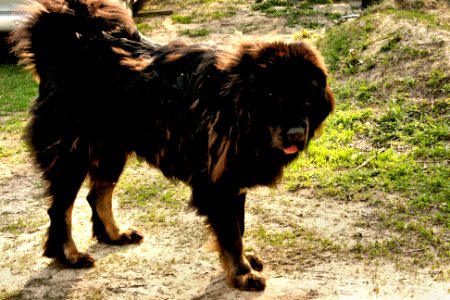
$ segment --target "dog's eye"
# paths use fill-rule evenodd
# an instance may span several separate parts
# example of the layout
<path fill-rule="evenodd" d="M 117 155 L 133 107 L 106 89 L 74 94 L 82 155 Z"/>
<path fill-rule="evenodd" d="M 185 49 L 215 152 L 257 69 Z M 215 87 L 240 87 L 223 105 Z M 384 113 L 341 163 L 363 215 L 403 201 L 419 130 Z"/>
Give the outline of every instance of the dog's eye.
<path fill-rule="evenodd" d="M 268 97 L 272 99 L 277 101 L 278 102 L 282 102 L 283 98 L 282 100 L 282 97 L 274 95 L 272 92 L 270 92 L 266 95 L 268 95 Z"/>
<path fill-rule="evenodd" d="M 270 92 L 267 94 L 269 99 L 270 99 L 272 103 L 276 103 L 280 105 L 284 105 L 282 104 L 286 101 L 284 101 L 283 97 L 280 96 L 271 92 Z"/>
<path fill-rule="evenodd" d="M 308 100 L 306 101 L 302 104 L 300 109 L 301 109 L 302 112 L 306 112 L 311 110 L 311 102 Z"/>

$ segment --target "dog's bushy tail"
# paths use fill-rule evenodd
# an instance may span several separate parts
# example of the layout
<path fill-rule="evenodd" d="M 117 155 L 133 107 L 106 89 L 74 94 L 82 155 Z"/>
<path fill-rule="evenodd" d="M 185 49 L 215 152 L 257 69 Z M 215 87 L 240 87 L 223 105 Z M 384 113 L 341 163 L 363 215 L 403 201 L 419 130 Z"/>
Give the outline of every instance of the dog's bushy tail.
<path fill-rule="evenodd" d="M 99 40 L 107 35 L 117 38 L 124 38 L 139 41 L 141 38 L 129 13 L 118 3 L 107 0 L 33 0 L 23 7 L 24 12 L 28 16 L 22 25 L 17 28 L 11 35 L 15 53 L 20 57 L 21 61 L 35 72 L 37 76 L 41 78 L 47 74 L 67 73 L 67 68 L 74 66 L 88 56 L 89 48 L 93 40 Z"/>

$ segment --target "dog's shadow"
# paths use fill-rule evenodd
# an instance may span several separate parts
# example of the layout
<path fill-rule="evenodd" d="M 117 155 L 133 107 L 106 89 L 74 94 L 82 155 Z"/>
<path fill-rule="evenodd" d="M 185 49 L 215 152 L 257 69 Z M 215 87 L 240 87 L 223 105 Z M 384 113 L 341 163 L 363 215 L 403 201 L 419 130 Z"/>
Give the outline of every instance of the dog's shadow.
<path fill-rule="evenodd" d="M 234 288 L 229 287 L 226 283 L 225 274 L 221 275 L 217 275 L 212 277 L 210 282 L 201 293 L 191 298 L 191 300 L 200 300 L 223 299 L 243 299 L 248 300 L 253 299 L 257 299 L 263 296 L 265 292 L 247 292 L 238 290 Z"/>
<path fill-rule="evenodd" d="M 82 295 L 88 299 L 95 298 L 103 298 L 105 289 L 114 290 L 125 288 L 129 284 L 131 279 L 126 276 L 121 276 L 117 271 L 109 269 L 108 259 L 114 259 L 115 255 L 131 251 L 135 248 L 144 246 L 139 244 L 120 246 L 116 246 L 99 243 L 91 243 L 87 248 L 83 250 L 91 254 L 97 262 L 94 268 L 84 269 L 71 269 L 55 261 L 51 261 L 41 270 L 36 274 L 28 279 L 20 292 L 20 299 L 66 299 Z M 204 288 L 197 285 L 198 291 L 194 294 L 189 292 L 185 299 L 199 300 L 214 299 L 259 299 L 265 292 L 244 292 L 228 286 L 226 282 L 225 273 L 210 276 L 209 283 L 206 283 Z M 139 287 L 145 290 L 148 283 L 144 280 Z M 148 286 L 149 290 L 154 290 L 155 286 Z M 117 284 L 111 283 L 117 280 Z M 134 288 L 138 284 L 132 284 Z M 151 297 L 147 299 L 159 299 Z M 135 269 L 138 273 L 140 269 Z M 76 289 L 80 289 L 79 293 Z"/>
<path fill-rule="evenodd" d="M 101 290 L 105 287 L 105 283 L 111 280 L 108 273 L 102 274 L 103 269 L 100 264 L 96 264 L 94 268 L 80 269 L 76 269 L 68 268 L 55 260 L 51 260 L 43 269 L 33 276 L 28 279 L 20 291 L 20 299 L 66 299 L 75 294 L 74 290 L 79 286 L 87 287 L 93 286 L 86 296 L 96 297 L 101 294 Z M 91 253 L 97 262 L 112 254 L 129 251 L 132 247 L 137 247 L 140 245 L 113 246 L 100 243 L 92 243 L 85 251 Z M 89 279 L 95 277 L 95 280 Z M 88 275 L 87 273 L 93 273 Z"/>

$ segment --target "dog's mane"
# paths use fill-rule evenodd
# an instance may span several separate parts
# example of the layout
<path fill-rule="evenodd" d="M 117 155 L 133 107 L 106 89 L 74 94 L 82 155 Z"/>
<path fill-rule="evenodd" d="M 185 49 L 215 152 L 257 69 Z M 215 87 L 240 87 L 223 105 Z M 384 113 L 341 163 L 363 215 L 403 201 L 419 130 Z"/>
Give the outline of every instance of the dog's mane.
<path fill-rule="evenodd" d="M 279 41 L 257 41 L 241 40 L 239 41 L 234 41 L 231 46 L 225 48 L 224 51 L 218 52 L 217 62 L 216 65 L 218 69 L 225 70 L 229 70 L 238 65 L 242 60 L 245 55 L 252 59 L 256 60 L 265 54 L 264 50 L 269 49 L 272 51 L 269 55 L 279 59 L 289 59 L 289 57 L 303 57 L 303 59 L 309 61 L 323 72 L 327 76 L 328 74 L 323 57 L 313 45 L 305 41 L 296 42 L 296 47 L 290 47 L 287 43 Z"/>

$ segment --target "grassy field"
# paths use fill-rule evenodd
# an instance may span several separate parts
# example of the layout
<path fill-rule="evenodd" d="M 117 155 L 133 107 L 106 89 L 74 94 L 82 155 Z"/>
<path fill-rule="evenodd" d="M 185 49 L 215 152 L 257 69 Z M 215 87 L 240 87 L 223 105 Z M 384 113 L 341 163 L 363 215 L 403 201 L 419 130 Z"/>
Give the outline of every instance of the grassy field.
<path fill-rule="evenodd" d="M 450 84 L 449 65 L 441 62 L 445 48 L 439 46 L 438 38 L 431 42 L 420 44 L 411 39 L 410 22 L 420 21 L 427 28 L 437 28 L 437 17 L 424 11 L 396 10 L 389 9 L 378 11 L 374 9 L 355 21 L 331 29 L 317 42 L 324 55 L 330 70 L 337 102 L 336 113 L 328 120 L 324 135 L 312 144 L 304 158 L 297 161 L 287 172 L 286 181 L 290 189 L 314 188 L 321 195 L 344 201 L 366 201 L 377 210 L 377 217 L 361 225 L 389 231 L 390 238 L 381 243 L 376 241 L 372 244 L 358 244 L 349 250 L 361 256 L 407 256 L 413 265 L 448 265 L 450 261 Z M 386 15 L 403 25 L 383 31 L 378 30 L 382 25 L 379 19 Z M 404 68 L 406 64 L 412 66 L 410 71 Z M 382 41 L 374 45 L 374 40 Z M 439 28 L 448 30 L 444 25 Z M 438 46 L 429 47 L 433 43 Z"/>
<path fill-rule="evenodd" d="M 37 84 L 32 79 L 31 75 L 20 67 L 15 65 L 0 65 L 0 116 L 9 115 L 13 113 L 26 111 L 29 106 L 31 99 L 37 94 Z"/>

